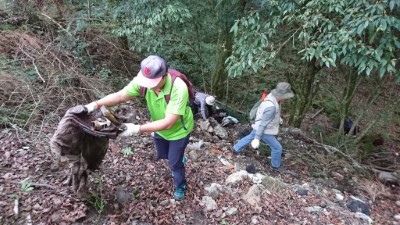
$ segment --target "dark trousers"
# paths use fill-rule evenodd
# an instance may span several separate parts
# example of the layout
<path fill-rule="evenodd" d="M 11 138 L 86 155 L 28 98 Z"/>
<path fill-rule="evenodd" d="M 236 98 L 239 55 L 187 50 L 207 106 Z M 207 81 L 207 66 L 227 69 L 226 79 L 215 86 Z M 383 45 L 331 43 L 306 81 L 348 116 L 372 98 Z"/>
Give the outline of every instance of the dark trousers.
<path fill-rule="evenodd" d="M 189 141 L 189 135 L 184 138 L 177 140 L 172 141 L 166 140 L 157 134 L 154 134 L 154 139 L 156 147 L 158 159 L 168 159 L 168 164 L 173 174 L 174 184 L 175 187 L 178 187 L 183 184 L 186 184 L 185 173 L 185 166 L 182 161 L 184 154 L 185 149 Z"/>
<path fill-rule="evenodd" d="M 212 106 L 208 105 L 206 105 L 206 114 L 207 118 L 211 117 L 213 115 L 214 111 Z M 196 115 L 199 111 L 199 106 L 193 103 L 191 103 L 190 107 L 191 107 L 193 115 Z"/>

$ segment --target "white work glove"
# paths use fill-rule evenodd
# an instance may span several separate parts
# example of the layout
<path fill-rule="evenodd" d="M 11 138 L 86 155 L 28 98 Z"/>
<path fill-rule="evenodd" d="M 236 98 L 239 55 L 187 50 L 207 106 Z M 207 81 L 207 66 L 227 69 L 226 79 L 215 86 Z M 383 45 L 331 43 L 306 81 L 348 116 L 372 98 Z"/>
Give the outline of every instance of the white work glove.
<path fill-rule="evenodd" d="M 135 135 L 140 133 L 140 125 L 136 125 L 132 123 L 123 123 L 123 124 L 126 128 L 123 132 L 118 135 L 121 136 L 126 137 L 130 136 Z"/>
<path fill-rule="evenodd" d="M 85 104 L 85 108 L 86 108 L 88 113 L 90 113 L 96 110 L 98 107 L 97 103 L 95 101 L 90 103 L 86 105 Z"/>
<path fill-rule="evenodd" d="M 279 121 L 280 125 L 284 124 L 283 123 L 283 120 L 281 116 Z"/>
<path fill-rule="evenodd" d="M 258 149 L 259 147 L 260 142 L 259 139 L 254 139 L 251 143 L 252 148 L 254 149 Z"/>

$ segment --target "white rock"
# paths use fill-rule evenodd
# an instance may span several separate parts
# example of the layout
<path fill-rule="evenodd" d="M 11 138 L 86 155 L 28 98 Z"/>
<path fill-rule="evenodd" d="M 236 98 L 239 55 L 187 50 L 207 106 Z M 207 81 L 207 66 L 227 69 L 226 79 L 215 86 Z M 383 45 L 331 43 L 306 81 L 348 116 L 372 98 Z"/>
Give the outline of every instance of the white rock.
<path fill-rule="evenodd" d="M 398 214 L 393 217 L 397 220 L 400 220 L 400 214 Z"/>
<path fill-rule="evenodd" d="M 400 206 L 400 200 L 398 201 L 396 201 L 396 205 L 399 206 Z"/>
<path fill-rule="evenodd" d="M 251 219 L 251 223 L 254 224 L 258 224 L 259 223 L 258 218 L 258 216 L 253 216 Z"/>
<path fill-rule="evenodd" d="M 199 141 L 194 143 L 189 143 L 187 146 L 188 149 L 199 150 L 201 149 L 201 147 L 204 143 L 204 141 L 202 140 Z"/>
<path fill-rule="evenodd" d="M 228 176 L 228 177 L 225 182 L 227 184 L 235 184 L 239 182 L 248 177 L 248 172 L 244 170 L 242 170 L 237 172 L 236 172 Z"/>
<path fill-rule="evenodd" d="M 354 214 L 356 218 L 358 218 L 366 221 L 370 224 L 374 223 L 373 222 L 373 220 L 368 216 L 363 213 L 359 212 L 358 212 Z"/>
<path fill-rule="evenodd" d="M 229 208 L 226 212 L 227 215 L 232 215 L 236 214 L 237 210 L 237 208 L 233 207 L 231 208 Z"/>
<path fill-rule="evenodd" d="M 323 209 L 319 206 L 310 206 L 312 207 L 307 207 L 306 209 L 309 213 L 314 212 L 318 212 L 322 210 Z"/>
<path fill-rule="evenodd" d="M 164 200 L 159 203 L 161 207 L 162 206 L 166 206 L 169 205 L 170 202 L 169 199 L 165 199 L 167 200 Z"/>
<path fill-rule="evenodd" d="M 363 203 L 365 203 L 365 201 L 361 200 L 361 199 L 354 196 L 349 196 L 354 200 L 359 201 Z"/>
<path fill-rule="evenodd" d="M 11 156 L 11 152 L 10 151 L 6 151 L 5 153 L 5 157 L 7 161 L 10 157 Z"/>
<path fill-rule="evenodd" d="M 255 173 L 257 174 L 248 174 L 248 176 L 253 183 L 256 184 L 261 184 L 262 182 L 262 180 L 265 176 L 259 173 Z"/>
<path fill-rule="evenodd" d="M 308 184 L 310 183 L 305 182 L 307 183 L 304 183 L 300 186 L 305 189 L 306 189 L 311 186 Z"/>
<path fill-rule="evenodd" d="M 344 200 L 344 196 L 338 193 L 337 192 L 335 197 L 337 199 L 335 200 L 342 201 Z"/>

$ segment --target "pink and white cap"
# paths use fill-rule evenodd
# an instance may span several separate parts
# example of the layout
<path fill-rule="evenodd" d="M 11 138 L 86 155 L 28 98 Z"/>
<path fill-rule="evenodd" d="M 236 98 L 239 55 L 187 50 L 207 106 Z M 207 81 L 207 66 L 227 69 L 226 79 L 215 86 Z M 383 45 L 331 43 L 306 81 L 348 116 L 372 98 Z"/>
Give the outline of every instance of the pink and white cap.
<path fill-rule="evenodd" d="M 162 58 L 158 56 L 154 55 L 151 55 L 144 59 L 141 63 L 141 69 L 139 72 L 135 78 L 134 76 L 133 82 L 134 82 L 143 87 L 148 88 L 153 88 L 157 86 L 163 77 L 167 72 L 167 65 L 166 61 Z"/>

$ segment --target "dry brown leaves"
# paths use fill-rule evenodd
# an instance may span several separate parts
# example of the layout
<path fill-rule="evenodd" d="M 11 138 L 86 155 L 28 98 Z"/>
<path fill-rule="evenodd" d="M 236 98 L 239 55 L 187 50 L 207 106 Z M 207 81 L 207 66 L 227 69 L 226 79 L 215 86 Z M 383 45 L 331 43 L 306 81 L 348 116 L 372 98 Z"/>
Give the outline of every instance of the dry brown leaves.
<path fill-rule="evenodd" d="M 15 31 L 12 32 L 0 31 L 0 57 L 4 57 L 15 63 L 7 65 L 0 74 L 1 89 L 0 90 L 0 100 L 6 115 L 17 115 L 15 118 L 11 117 L 9 123 L 18 125 L 23 128 L 27 128 L 31 130 L 37 126 L 42 127 L 45 123 L 57 121 L 62 116 L 66 109 L 74 105 L 86 103 L 92 99 L 96 99 L 100 92 L 107 93 L 111 91 L 110 87 L 97 78 L 83 75 L 80 68 L 81 62 L 76 60 L 73 56 L 59 48 L 53 43 L 43 43 L 42 40 L 33 34 Z"/>

